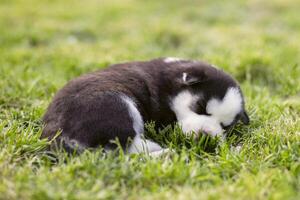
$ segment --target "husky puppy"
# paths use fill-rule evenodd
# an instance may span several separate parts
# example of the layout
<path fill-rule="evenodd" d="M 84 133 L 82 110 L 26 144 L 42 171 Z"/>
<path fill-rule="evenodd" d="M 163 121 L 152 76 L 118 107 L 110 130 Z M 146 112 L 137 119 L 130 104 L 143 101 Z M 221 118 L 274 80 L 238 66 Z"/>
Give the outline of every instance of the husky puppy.
<path fill-rule="evenodd" d="M 111 141 L 117 138 L 124 149 L 129 153 L 147 152 L 156 154 L 165 151 L 162 147 L 153 141 L 143 139 L 144 123 L 148 121 L 155 121 L 156 125 L 161 127 L 178 122 L 186 134 L 203 132 L 211 136 L 222 135 L 223 131 L 235 124 L 240 120 L 245 124 L 249 124 L 249 119 L 244 107 L 244 99 L 238 83 L 226 73 L 204 62 L 191 60 L 184 60 L 176 58 L 160 58 L 143 62 L 131 62 L 113 65 L 108 68 L 81 76 L 71 81 L 56 94 L 43 119 L 45 126 L 41 137 L 51 139 L 59 132 L 62 132 L 55 140 L 62 142 L 65 149 L 70 152 L 76 148 L 80 150 L 102 146 L 106 149 L 112 149 L 116 146 Z M 132 141 L 128 147 L 128 138 Z"/>

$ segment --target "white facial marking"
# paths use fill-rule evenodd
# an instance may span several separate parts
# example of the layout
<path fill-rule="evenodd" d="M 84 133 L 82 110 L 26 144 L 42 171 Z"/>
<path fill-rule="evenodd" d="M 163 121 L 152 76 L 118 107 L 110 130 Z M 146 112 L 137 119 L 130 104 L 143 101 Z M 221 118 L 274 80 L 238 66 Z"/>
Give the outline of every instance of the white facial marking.
<path fill-rule="evenodd" d="M 191 110 L 191 107 L 200 97 L 192 94 L 188 91 L 182 91 L 176 96 L 172 100 L 171 105 L 171 109 L 175 112 L 178 122 L 181 126 L 183 131 L 187 134 L 191 134 L 189 133 L 194 132 L 198 135 L 199 131 L 203 131 L 208 134 L 214 136 L 221 134 L 222 134 L 223 131 L 218 121 L 214 118 L 212 116 L 200 115 Z"/>
<path fill-rule="evenodd" d="M 182 59 L 174 57 L 168 57 L 164 59 L 164 62 L 167 63 L 177 62 L 182 60 Z"/>
<path fill-rule="evenodd" d="M 186 90 L 181 92 L 175 96 L 171 103 L 171 107 L 173 111 L 174 111 L 176 115 L 178 120 L 181 120 L 188 117 L 192 115 L 197 115 L 196 113 L 192 111 L 190 107 L 199 99 L 199 97 L 195 95 L 193 95 L 188 91 Z"/>
<path fill-rule="evenodd" d="M 211 66 L 217 69 L 221 69 L 217 66 L 212 64 Z"/>
<path fill-rule="evenodd" d="M 142 134 L 144 129 L 144 123 L 141 115 L 136 106 L 135 102 L 127 96 L 126 95 L 122 95 L 121 97 L 126 104 L 127 104 L 129 113 L 133 121 L 133 128 L 136 134 Z"/>
<path fill-rule="evenodd" d="M 187 74 L 188 73 L 183 73 L 182 80 L 183 78 L 183 82 L 186 82 Z"/>
<path fill-rule="evenodd" d="M 226 126 L 231 124 L 235 118 L 238 113 L 242 110 L 242 97 L 238 89 L 239 88 L 233 88 L 233 87 L 228 89 L 223 99 L 222 100 L 214 99 L 209 100 L 207 104 L 206 110 L 208 114 L 210 114 L 221 123 Z"/>

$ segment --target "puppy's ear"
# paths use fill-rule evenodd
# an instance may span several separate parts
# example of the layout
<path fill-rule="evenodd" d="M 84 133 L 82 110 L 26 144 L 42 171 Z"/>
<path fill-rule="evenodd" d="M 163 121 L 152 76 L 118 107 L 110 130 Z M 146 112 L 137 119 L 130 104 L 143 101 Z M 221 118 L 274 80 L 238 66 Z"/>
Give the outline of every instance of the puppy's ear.
<path fill-rule="evenodd" d="M 197 75 L 193 75 L 187 72 L 183 72 L 182 75 L 180 82 L 185 85 L 192 85 L 198 83 L 203 82 L 207 80 L 207 75 L 206 77 L 205 73 Z"/>
<path fill-rule="evenodd" d="M 243 111 L 240 116 L 242 117 L 240 118 L 242 122 L 246 125 L 247 125 L 251 122 L 250 121 L 248 114 L 247 115 L 246 111 Z"/>

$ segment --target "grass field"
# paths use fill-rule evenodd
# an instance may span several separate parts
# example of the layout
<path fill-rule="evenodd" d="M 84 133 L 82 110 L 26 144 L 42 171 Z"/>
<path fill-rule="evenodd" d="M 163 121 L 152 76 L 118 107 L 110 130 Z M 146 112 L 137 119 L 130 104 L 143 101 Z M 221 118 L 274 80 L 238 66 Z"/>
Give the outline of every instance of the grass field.
<path fill-rule="evenodd" d="M 192 199 L 300 199 L 300 7 L 299 0 L 236 1 L 186 0 L 144 1 L 132 0 L 108 1 L 86 0 L 82 1 L 64 0 L 0 0 L 0 199 Z M 152 159 L 144 155 L 104 154 L 100 149 L 94 152 L 85 151 L 81 156 L 68 156 L 62 152 L 55 152 L 56 160 L 44 152 L 47 142 L 39 139 L 42 127 L 41 118 L 56 91 L 69 80 L 84 73 L 103 68 L 110 64 L 130 60 L 143 60 L 167 56 L 173 56 L 204 60 L 219 66 L 231 74 L 240 82 L 246 98 L 246 106 L 252 120 L 250 126 L 238 126 L 224 143 L 207 138 L 197 142 L 183 137 L 178 128 L 165 130 L 160 133 L 153 132 L 150 124 L 147 133 L 165 146 L 169 146 L 177 151 L 172 156 Z"/>

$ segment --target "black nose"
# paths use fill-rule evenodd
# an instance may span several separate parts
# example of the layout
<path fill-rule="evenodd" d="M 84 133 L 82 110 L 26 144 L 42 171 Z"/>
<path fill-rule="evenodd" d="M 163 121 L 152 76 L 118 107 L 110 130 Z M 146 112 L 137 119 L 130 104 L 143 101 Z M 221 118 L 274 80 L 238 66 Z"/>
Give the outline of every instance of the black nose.
<path fill-rule="evenodd" d="M 233 124 L 225 126 L 222 122 L 221 125 L 222 129 L 228 130 L 229 129 L 235 125 Z"/>
<path fill-rule="evenodd" d="M 247 115 L 246 111 L 242 112 L 240 115 L 240 119 L 245 125 L 249 125 L 250 121 L 248 114 Z"/>

